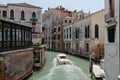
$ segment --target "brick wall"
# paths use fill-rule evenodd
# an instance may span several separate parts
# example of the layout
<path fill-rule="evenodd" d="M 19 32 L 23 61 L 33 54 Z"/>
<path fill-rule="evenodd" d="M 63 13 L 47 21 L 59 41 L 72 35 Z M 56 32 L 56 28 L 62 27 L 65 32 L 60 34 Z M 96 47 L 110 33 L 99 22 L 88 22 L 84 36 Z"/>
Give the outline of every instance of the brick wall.
<path fill-rule="evenodd" d="M 0 78 L 0 80 L 4 79 L 7 80 L 16 80 L 20 79 L 29 74 L 32 72 L 33 60 L 33 53 L 32 48 L 28 48 L 30 49 L 25 49 L 13 51 L 6 52 L 2 53 L 3 58 L 4 57 L 3 61 L 4 67 L 3 65 L 4 69 L 3 71 L 4 77 L 2 78 Z"/>

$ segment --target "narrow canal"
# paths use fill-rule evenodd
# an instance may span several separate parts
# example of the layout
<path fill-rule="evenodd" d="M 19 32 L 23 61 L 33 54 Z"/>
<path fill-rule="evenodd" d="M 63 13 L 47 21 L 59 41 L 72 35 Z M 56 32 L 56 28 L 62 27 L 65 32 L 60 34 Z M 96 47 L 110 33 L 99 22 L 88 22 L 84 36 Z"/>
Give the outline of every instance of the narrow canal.
<path fill-rule="evenodd" d="M 80 58 L 67 54 L 67 56 L 71 62 L 73 64 L 69 65 L 58 65 L 57 59 L 56 58 L 57 52 L 47 51 L 46 54 L 46 63 L 45 65 L 41 70 L 33 72 L 33 74 L 26 80 L 92 80 L 90 79 L 89 68 L 89 61 L 84 59 Z"/>

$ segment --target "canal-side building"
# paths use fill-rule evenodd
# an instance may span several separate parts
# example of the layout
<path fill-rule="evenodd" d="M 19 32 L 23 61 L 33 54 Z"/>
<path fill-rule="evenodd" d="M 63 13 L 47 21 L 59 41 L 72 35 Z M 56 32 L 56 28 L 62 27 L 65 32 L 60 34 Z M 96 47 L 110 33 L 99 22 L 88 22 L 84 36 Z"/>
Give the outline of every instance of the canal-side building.
<path fill-rule="evenodd" d="M 32 5 L 27 3 L 11 3 L 9 4 L 5 4 L 7 5 L 0 4 L 0 17 L 3 24 L 5 25 L 1 24 L 2 31 L 0 30 L 2 34 L 0 34 L 2 37 L 1 42 L 0 40 L 0 45 L 2 45 L 1 49 L 0 50 L 1 51 L 3 52 L 4 50 L 4 53 L 0 53 L 2 56 L 0 59 L 7 62 L 5 66 L 2 67 L 5 69 L 7 65 L 7 68 L 12 70 L 12 72 L 10 71 L 7 72 L 7 75 L 4 71 L 6 70 L 1 69 L 3 70 L 2 75 L 4 79 L 1 80 L 5 80 L 5 77 L 9 80 L 9 79 L 14 80 L 20 79 L 20 80 L 24 77 L 28 75 L 28 74 L 32 72 L 32 69 L 35 64 L 35 67 L 40 67 L 44 65 L 45 63 L 46 58 L 45 53 L 45 46 L 42 41 L 44 36 L 42 32 L 42 26 L 41 28 L 42 20 L 42 16 L 41 11 L 42 13 L 42 8 L 37 6 Z M 28 25 L 30 29 L 25 28 L 27 27 Z M 8 27 L 6 28 L 4 30 L 4 27 Z M 15 69 L 14 73 L 13 70 L 15 68 Z M 6 39 L 2 39 L 5 37 Z M 9 38 L 8 40 L 7 38 L 8 36 Z M 36 59 L 38 60 L 36 63 Z M 30 67 L 26 67 L 26 65 L 28 66 Z M 5 63 L 1 64 L 4 65 L 4 64 Z M 22 68 L 19 68 L 20 66 Z M 17 69 L 18 67 L 18 70 L 16 70 Z M 30 46 L 30 50 L 29 48 Z M 15 67 L 13 67 L 14 65 Z M 12 67 L 13 69 L 11 69 Z M 5 34 L 7 35 L 4 35 Z M 15 36 L 17 37 L 14 37 Z M 2 41 L 3 40 L 5 41 Z M 7 40 L 9 41 L 6 41 Z M 17 50 L 18 49 L 20 50 Z M 9 54 L 10 53 L 12 54 Z M 19 61 L 21 62 L 18 62 Z M 25 71 L 27 72 L 24 72 Z"/>
<path fill-rule="evenodd" d="M 32 33 L 33 31 L 32 36 L 33 36 L 32 38 L 33 44 L 35 44 L 39 43 L 41 39 L 42 27 L 42 8 L 37 6 L 32 5 L 27 3 L 9 3 L 7 4 L 0 4 L 0 14 L 1 18 L 7 20 L 20 24 L 27 26 L 33 27 L 32 28 Z"/>
<path fill-rule="evenodd" d="M 104 58 L 104 29 L 105 31 L 104 24 L 105 26 L 104 17 L 104 9 L 101 10 L 96 12 L 91 15 L 91 28 L 90 29 L 91 33 L 90 38 L 91 36 L 91 49 L 90 47 L 91 51 L 91 55 L 93 55 L 93 58 L 98 59 L 98 60 Z"/>
<path fill-rule="evenodd" d="M 78 12 L 77 13 L 77 17 L 78 19 L 82 19 L 89 15 L 90 15 L 90 11 L 89 13 L 85 12 L 82 10 Z"/>
<path fill-rule="evenodd" d="M 32 39 L 32 28 L 24 25 L 19 24 L 9 21 L 1 19 L 0 20 L 0 80 L 20 80 L 32 73 L 33 61 L 33 56 Z"/>
<path fill-rule="evenodd" d="M 94 55 L 91 57 L 96 58 L 94 57 L 98 58 L 102 57 L 103 59 L 104 51 L 104 44 L 103 46 L 104 40 L 104 11 L 103 9 L 101 10 L 96 12 L 88 15 L 85 17 L 84 15 L 84 18 L 76 20 L 71 24 L 64 26 L 63 31 L 65 32 L 63 33 L 64 39 L 64 43 L 65 49 L 69 48 L 71 50 L 67 52 L 69 52 L 72 51 L 70 52 L 76 55 L 84 56 L 85 57 L 89 57 L 90 54 Z M 66 36 L 69 36 L 69 32 L 71 32 L 72 36 L 71 34 L 72 37 L 70 39 Z M 71 28 L 70 30 L 68 29 Z"/>
<path fill-rule="evenodd" d="M 119 25 L 120 19 L 120 1 L 118 0 L 105 0 L 105 67 L 106 79 L 109 80 L 120 80 L 120 23 Z"/>
<path fill-rule="evenodd" d="M 59 6 L 55 8 L 48 8 L 48 10 L 46 10 L 43 14 L 43 19 L 42 17 L 43 21 L 42 24 L 43 22 L 43 24 L 45 36 L 47 47 L 47 49 L 58 51 L 62 51 L 63 49 L 63 25 L 62 27 L 63 22 L 63 18 L 67 17 L 65 16 L 73 17 L 77 18 L 77 13 L 76 9 L 75 11 L 70 11 L 61 6 Z"/>
<path fill-rule="evenodd" d="M 90 38 L 90 29 L 89 31 L 90 27 L 90 23 L 91 19 L 90 16 L 86 16 L 85 18 L 79 21 L 75 22 L 74 26 L 73 39 L 74 39 L 73 44 L 73 52 L 74 54 L 83 56 L 88 57 L 90 49 L 89 50 Z"/>
<path fill-rule="evenodd" d="M 64 25 L 63 30 L 63 48 L 64 52 L 71 52 L 71 51 L 72 47 L 71 49 L 72 43 L 71 45 L 72 41 L 72 23 L 74 19 L 75 18 L 69 17 L 65 17 L 63 20 L 63 27 Z"/>

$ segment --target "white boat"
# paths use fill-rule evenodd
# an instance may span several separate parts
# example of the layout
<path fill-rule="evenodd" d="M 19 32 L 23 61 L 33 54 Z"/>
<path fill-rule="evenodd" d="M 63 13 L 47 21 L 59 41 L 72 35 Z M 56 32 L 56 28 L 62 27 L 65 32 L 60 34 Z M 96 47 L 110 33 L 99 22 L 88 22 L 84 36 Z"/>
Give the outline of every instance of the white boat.
<path fill-rule="evenodd" d="M 70 61 L 65 54 L 59 54 L 57 55 L 57 59 L 59 63 L 60 64 L 70 64 Z"/>
<path fill-rule="evenodd" d="M 102 80 L 105 80 L 105 74 L 104 70 L 100 68 L 100 66 L 93 64 L 92 69 L 93 67 L 92 73 L 93 73 L 95 78 L 98 78 L 95 80 L 99 79 Z"/>

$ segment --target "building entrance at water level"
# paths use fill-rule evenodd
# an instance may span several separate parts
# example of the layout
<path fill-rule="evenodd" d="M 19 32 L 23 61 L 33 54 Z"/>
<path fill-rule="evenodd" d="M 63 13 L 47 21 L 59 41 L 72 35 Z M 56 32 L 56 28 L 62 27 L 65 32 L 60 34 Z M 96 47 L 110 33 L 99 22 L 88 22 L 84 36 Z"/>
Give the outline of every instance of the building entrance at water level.
<path fill-rule="evenodd" d="M 46 63 L 44 67 L 40 70 L 38 71 L 34 71 L 33 74 L 26 80 L 91 80 L 89 72 L 89 61 L 81 58 L 77 57 L 67 54 L 66 54 L 68 58 L 71 62 L 71 64 L 69 64 L 59 65 L 56 57 L 57 53 L 58 52 L 54 52 L 48 51 L 46 53 Z"/>

